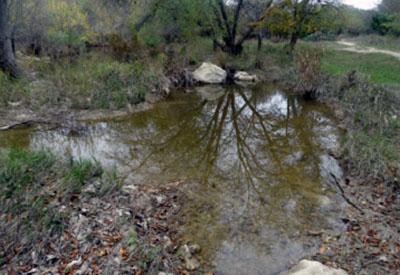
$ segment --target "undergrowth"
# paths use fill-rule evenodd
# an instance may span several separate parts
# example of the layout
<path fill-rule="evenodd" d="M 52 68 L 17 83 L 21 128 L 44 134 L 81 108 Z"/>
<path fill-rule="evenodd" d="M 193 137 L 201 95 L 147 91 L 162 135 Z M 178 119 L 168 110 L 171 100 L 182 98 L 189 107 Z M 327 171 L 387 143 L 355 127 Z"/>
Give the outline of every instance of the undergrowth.
<path fill-rule="evenodd" d="M 66 221 L 72 212 L 73 208 L 65 208 L 61 210 L 53 205 L 59 203 L 67 203 L 74 198 L 86 186 L 97 181 L 102 185 L 100 194 L 95 194 L 98 196 L 105 195 L 121 186 L 121 180 L 115 176 L 115 172 L 104 172 L 99 163 L 85 160 L 76 161 L 70 159 L 69 161 L 57 159 L 54 155 L 47 151 L 28 152 L 13 148 L 10 152 L 0 152 L 0 208 L 1 218 L 6 220 L 8 226 L 7 230 L 17 230 L 22 238 L 18 244 L 24 249 L 29 249 L 33 247 L 32 241 L 41 236 L 47 236 L 47 240 L 55 234 L 61 234 L 68 225 Z M 6 231 L 0 234 L 7 236 Z"/>
<path fill-rule="evenodd" d="M 25 71 L 32 72 L 36 79 L 32 81 L 25 79 L 14 81 L 9 80 L 4 74 L 0 72 L 0 106 L 7 107 L 15 105 L 28 107 L 34 109 L 58 107 L 80 109 L 119 109 L 142 102 L 148 92 L 157 91 L 160 86 L 161 72 L 148 59 L 125 62 L 114 60 L 107 53 L 96 52 L 75 59 L 67 58 L 54 61 L 44 58 L 40 59 L 35 57 L 23 56 L 19 58 Z"/>

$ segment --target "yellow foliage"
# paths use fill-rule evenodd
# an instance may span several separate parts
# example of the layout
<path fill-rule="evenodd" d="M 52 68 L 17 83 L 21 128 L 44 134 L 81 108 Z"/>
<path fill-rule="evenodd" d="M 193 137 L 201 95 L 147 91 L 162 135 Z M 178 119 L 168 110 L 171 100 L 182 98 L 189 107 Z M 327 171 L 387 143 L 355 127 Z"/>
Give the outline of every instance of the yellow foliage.
<path fill-rule="evenodd" d="M 90 42 L 94 40 L 96 35 L 91 28 L 87 21 L 87 14 L 82 9 L 79 4 L 74 1 L 62 0 L 47 0 L 47 10 L 48 10 L 51 23 L 49 29 L 49 34 L 54 34 L 60 32 L 77 35 L 81 40 Z"/>
<path fill-rule="evenodd" d="M 310 1 L 285 0 L 282 4 L 275 5 L 265 11 L 262 17 L 262 21 L 254 23 L 255 25 L 267 27 L 271 33 L 276 34 L 305 33 L 312 33 L 321 29 L 333 29 L 339 25 L 337 18 L 337 13 L 335 9 L 331 9 L 329 5 L 325 5 L 324 9 L 320 3 L 316 4 Z"/>

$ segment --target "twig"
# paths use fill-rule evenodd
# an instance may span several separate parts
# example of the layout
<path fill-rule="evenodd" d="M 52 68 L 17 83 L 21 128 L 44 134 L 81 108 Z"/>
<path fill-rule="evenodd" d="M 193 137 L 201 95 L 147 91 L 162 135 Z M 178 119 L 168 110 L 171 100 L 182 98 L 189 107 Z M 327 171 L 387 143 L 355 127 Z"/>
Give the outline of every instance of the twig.
<path fill-rule="evenodd" d="M 359 210 L 362 214 L 364 214 L 363 210 L 356 205 L 348 198 L 347 197 L 344 190 L 341 185 L 339 181 L 336 176 L 332 173 L 329 174 L 334 178 L 336 184 L 340 190 L 344 199 L 345 199 L 348 204 L 352 205 L 355 209 Z"/>
<path fill-rule="evenodd" d="M 37 121 L 29 120 L 31 121 L 26 121 L 18 123 L 5 126 L 1 127 L 0 126 L 0 131 L 2 131 L 9 130 L 18 126 L 26 125 L 27 126 L 38 123 L 47 123 L 43 121 Z"/>
<path fill-rule="evenodd" d="M 378 260 L 380 261 L 373 261 L 369 263 L 361 265 L 357 271 L 356 274 L 359 274 L 362 270 L 363 269 L 369 266 L 370 265 L 375 264 L 379 264 L 383 261 Z"/>

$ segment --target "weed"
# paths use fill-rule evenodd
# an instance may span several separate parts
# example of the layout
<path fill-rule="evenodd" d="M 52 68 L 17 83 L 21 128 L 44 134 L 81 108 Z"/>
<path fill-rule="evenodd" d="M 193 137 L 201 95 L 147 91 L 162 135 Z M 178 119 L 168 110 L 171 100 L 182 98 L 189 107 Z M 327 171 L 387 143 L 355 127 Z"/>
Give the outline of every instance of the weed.
<path fill-rule="evenodd" d="M 73 161 L 71 166 L 64 179 L 63 185 L 63 190 L 68 193 L 79 193 L 84 185 L 87 184 L 90 179 L 94 178 L 98 178 L 102 176 L 103 172 L 101 165 L 97 161 L 93 162 L 86 160 L 80 160 L 78 161 Z"/>
<path fill-rule="evenodd" d="M 159 60 L 145 59 L 129 63 L 112 60 L 107 53 L 94 52 L 73 61 L 65 58 L 50 62 L 46 58 L 40 59 L 25 56 L 21 56 L 22 66 L 27 71 L 34 71 L 37 79 L 32 82 L 25 80 L 11 81 L 0 71 L 0 106 L 9 107 L 15 102 L 33 109 L 64 107 L 78 109 L 119 109 L 124 108 L 128 105 L 135 105 L 144 101 L 147 91 L 156 91 L 160 86 L 161 73 L 154 68 L 153 64 Z"/>
<path fill-rule="evenodd" d="M 321 65 L 322 49 L 317 46 L 302 45 L 298 45 L 295 51 L 294 56 L 294 61 L 297 72 L 296 75 L 297 76 L 296 83 L 296 90 L 307 97 L 314 98 L 320 86 L 321 78 Z"/>

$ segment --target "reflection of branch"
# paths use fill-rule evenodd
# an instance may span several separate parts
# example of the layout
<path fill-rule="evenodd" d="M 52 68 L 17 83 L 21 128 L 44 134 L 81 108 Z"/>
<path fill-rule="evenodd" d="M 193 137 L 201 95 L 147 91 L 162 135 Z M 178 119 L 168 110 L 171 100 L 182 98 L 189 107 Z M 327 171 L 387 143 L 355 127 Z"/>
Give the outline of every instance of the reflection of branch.
<path fill-rule="evenodd" d="M 159 144 L 155 144 L 154 141 L 154 137 L 150 136 L 149 135 L 150 141 L 145 143 L 140 143 L 141 145 L 148 146 L 157 147 L 147 155 L 144 159 L 136 168 L 136 169 L 140 169 L 154 154 L 161 150 L 165 149 L 169 146 L 171 142 L 175 141 L 177 137 L 181 134 L 181 131 L 183 131 L 188 128 L 186 127 L 193 117 L 193 114 L 203 109 L 204 106 L 206 105 L 207 101 L 203 101 L 199 106 L 186 114 L 185 119 L 182 120 L 182 125 L 178 126 L 178 130 L 175 134 L 171 136 L 165 141 Z"/>
<path fill-rule="evenodd" d="M 242 91 L 238 91 L 238 92 L 241 96 L 245 102 L 247 106 L 251 109 L 253 113 L 258 119 L 262 128 L 264 135 L 270 145 L 272 145 L 273 142 L 269 135 L 267 130 L 264 124 L 264 122 L 263 118 L 258 112 L 247 98 Z M 272 156 L 279 167 L 281 170 L 282 168 L 279 158 L 277 156 L 274 152 L 270 151 Z"/>

